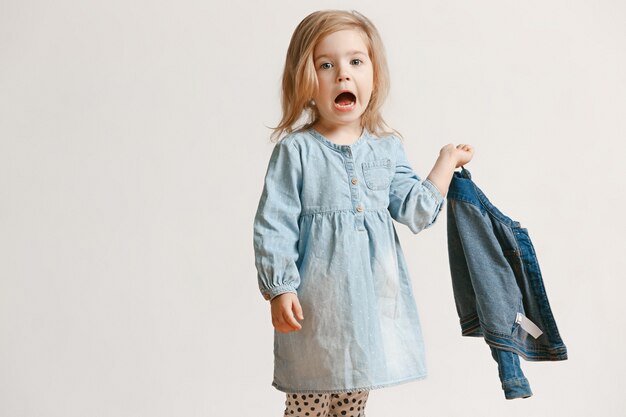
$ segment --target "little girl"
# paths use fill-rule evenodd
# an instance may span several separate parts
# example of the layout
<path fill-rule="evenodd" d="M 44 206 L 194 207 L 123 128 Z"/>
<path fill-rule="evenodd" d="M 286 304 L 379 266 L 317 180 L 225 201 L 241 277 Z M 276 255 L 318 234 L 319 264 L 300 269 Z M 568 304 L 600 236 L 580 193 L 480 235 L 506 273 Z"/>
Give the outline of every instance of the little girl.
<path fill-rule="evenodd" d="M 363 416 L 369 390 L 386 387 L 424 378 L 427 374 L 421 327 L 407 266 L 392 219 L 407 226 L 415 234 L 433 225 L 442 207 L 454 170 L 470 161 L 474 152 L 471 146 L 449 144 L 443 147 L 430 174 L 424 181 L 411 168 L 398 133 L 386 130 L 380 110 L 389 89 L 387 64 L 380 36 L 370 20 L 358 13 L 332 10 L 315 12 L 306 17 L 295 29 L 287 52 L 282 84 L 282 119 L 272 138 L 286 134 L 274 147 L 266 173 L 263 190 L 254 221 L 254 247 L 259 289 L 266 300 L 270 300 L 272 323 L 274 327 L 274 387 L 286 393 L 285 416 Z M 303 114 L 309 116 L 308 122 L 297 129 L 293 127 Z"/>

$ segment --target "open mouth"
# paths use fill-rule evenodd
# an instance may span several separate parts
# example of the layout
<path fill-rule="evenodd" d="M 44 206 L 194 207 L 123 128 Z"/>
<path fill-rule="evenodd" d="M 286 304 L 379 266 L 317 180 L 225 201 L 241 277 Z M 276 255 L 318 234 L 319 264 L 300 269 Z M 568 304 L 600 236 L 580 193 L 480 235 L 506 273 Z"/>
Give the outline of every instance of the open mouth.
<path fill-rule="evenodd" d="M 338 95 L 335 99 L 335 103 L 337 108 L 342 109 L 350 109 L 355 105 L 356 101 L 356 97 L 353 93 L 349 92 L 342 92 L 342 93 Z"/>

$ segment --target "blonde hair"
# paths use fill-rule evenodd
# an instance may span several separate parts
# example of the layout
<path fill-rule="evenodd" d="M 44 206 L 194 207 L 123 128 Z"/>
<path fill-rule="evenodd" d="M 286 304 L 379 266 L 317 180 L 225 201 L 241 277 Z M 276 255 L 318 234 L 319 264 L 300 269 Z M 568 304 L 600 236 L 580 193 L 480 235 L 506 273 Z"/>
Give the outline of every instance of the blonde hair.
<path fill-rule="evenodd" d="M 358 29 L 365 35 L 369 55 L 373 65 L 373 88 L 369 104 L 361 118 L 361 125 L 376 136 L 394 133 L 401 135 L 393 129 L 389 132 L 380 111 L 389 91 L 390 84 L 389 75 L 383 43 L 377 30 L 370 20 L 356 11 L 324 10 L 311 13 L 301 21 L 294 31 L 287 51 L 282 80 L 282 119 L 277 127 L 273 128 L 271 141 L 278 141 L 283 134 L 308 128 L 319 120 L 320 115 L 318 109 L 311 101 L 318 88 L 318 81 L 313 59 L 313 53 L 316 46 L 325 36 L 344 29 Z M 309 122 L 299 127 L 293 128 L 304 112 L 308 113 Z"/>

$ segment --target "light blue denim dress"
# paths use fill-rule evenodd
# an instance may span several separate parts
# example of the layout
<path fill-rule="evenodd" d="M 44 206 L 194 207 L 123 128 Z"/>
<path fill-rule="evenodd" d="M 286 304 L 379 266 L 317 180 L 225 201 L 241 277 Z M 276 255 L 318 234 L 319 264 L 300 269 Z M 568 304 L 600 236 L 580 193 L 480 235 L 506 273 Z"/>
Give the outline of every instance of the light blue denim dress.
<path fill-rule="evenodd" d="M 333 393 L 380 388 L 424 378 L 427 373 L 424 342 L 411 282 L 406 263 L 392 219 L 406 225 L 415 234 L 433 225 L 443 206 L 444 197 L 430 180 L 422 180 L 411 168 L 400 139 L 394 135 L 377 138 L 364 129 L 359 139 L 351 145 L 337 145 L 312 128 L 290 133 L 274 147 L 265 176 L 264 186 L 255 217 L 253 239 L 259 290 L 267 301 L 284 292 L 297 293 L 303 312 L 302 329 L 284 334 L 274 329 L 274 373 L 272 386 L 283 392 L 326 392 Z"/>

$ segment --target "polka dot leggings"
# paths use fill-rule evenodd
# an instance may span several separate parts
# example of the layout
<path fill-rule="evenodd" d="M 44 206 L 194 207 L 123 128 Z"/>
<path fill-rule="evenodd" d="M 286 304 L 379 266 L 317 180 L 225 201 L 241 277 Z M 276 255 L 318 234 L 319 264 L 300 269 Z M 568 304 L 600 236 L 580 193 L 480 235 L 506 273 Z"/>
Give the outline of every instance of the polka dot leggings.
<path fill-rule="evenodd" d="M 369 392 L 368 390 L 358 390 L 358 391 L 338 393 L 287 393 L 285 403 L 286 407 L 284 417 L 365 417 L 365 407 Z"/>

